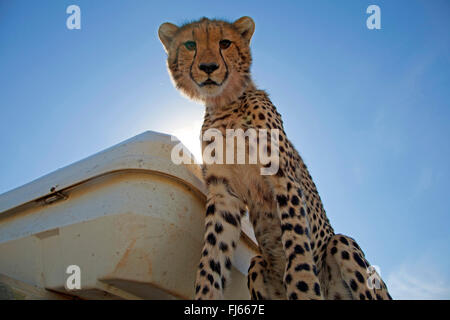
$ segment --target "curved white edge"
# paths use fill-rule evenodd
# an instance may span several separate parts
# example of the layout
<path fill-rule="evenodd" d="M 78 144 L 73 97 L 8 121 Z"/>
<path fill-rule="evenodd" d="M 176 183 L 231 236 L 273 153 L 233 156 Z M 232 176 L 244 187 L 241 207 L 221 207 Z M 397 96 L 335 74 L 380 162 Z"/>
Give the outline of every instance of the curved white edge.
<path fill-rule="evenodd" d="M 84 181 L 115 171 L 135 169 L 157 172 L 173 176 L 195 187 L 200 192 L 206 195 L 206 190 L 201 177 L 201 170 L 198 164 L 177 165 L 172 162 L 171 157 L 172 148 L 180 142 L 174 137 L 169 135 L 151 131 L 147 131 L 93 155 L 43 176 L 31 182 L 0 195 L 0 214 L 78 184 Z"/>
<path fill-rule="evenodd" d="M 172 148 L 180 142 L 176 137 L 166 134 L 151 131 L 147 131 L 79 161 L 50 173 L 24 185 L 0 195 L 0 215 L 11 210 L 79 184 L 91 179 L 110 173 L 127 170 L 145 170 L 171 176 L 191 186 L 206 197 L 206 188 L 202 179 L 201 167 L 192 160 L 192 164 L 174 164 L 171 159 Z M 243 232 L 256 247 L 258 245 L 249 220 L 245 219 L 242 224 Z"/>

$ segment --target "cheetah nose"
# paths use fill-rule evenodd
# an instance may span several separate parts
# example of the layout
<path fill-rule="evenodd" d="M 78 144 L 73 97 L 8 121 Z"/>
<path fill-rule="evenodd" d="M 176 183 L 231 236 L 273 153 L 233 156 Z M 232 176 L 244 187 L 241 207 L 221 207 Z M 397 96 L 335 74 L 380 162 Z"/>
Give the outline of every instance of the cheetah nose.
<path fill-rule="evenodd" d="M 217 64 L 213 63 L 202 63 L 199 65 L 199 69 L 203 71 L 208 74 L 208 75 L 212 73 L 220 67 Z"/>

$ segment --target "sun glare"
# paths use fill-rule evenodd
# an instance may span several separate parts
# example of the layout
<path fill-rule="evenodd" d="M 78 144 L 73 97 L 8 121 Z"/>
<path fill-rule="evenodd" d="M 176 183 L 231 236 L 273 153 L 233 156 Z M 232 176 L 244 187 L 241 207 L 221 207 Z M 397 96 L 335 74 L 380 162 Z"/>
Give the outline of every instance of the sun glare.
<path fill-rule="evenodd" d="M 188 150 L 192 153 L 195 158 L 195 163 L 202 163 L 202 161 L 200 135 L 202 124 L 202 120 L 192 122 L 185 126 L 181 127 L 173 128 L 167 132 L 174 136 L 178 138 Z"/>

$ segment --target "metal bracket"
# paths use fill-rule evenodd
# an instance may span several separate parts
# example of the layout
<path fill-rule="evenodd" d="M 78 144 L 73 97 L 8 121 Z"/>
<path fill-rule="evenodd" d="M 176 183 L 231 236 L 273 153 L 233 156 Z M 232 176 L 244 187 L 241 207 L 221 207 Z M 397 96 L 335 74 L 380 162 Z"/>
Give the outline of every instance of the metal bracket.
<path fill-rule="evenodd" d="M 43 202 L 48 205 L 61 200 L 65 200 L 69 197 L 68 196 L 60 191 L 54 193 L 49 195 L 43 199 Z"/>

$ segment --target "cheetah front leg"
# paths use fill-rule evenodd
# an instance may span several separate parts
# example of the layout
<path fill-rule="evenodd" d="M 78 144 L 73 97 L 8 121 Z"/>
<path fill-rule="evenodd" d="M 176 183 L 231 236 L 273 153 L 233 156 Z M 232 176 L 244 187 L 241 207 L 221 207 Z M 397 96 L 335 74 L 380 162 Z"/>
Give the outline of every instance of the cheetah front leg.
<path fill-rule="evenodd" d="M 241 217 L 245 212 L 245 208 L 243 203 L 234 193 L 226 178 L 221 178 L 211 174 L 205 178 L 208 186 L 208 195 L 205 222 L 205 227 L 204 244 L 195 282 L 195 299 L 222 299 L 224 290 L 229 278 L 232 262 L 233 253 L 240 238 L 241 226 Z"/>
<path fill-rule="evenodd" d="M 299 183 L 280 168 L 277 174 L 269 177 L 278 206 L 278 213 L 281 224 L 281 239 L 283 247 L 285 251 L 286 263 L 284 279 L 287 298 L 292 300 L 303 299 L 323 299 L 319 282 L 317 269 L 311 249 L 309 224 L 307 218 L 302 199 L 302 191 Z"/>
<path fill-rule="evenodd" d="M 261 255 L 257 255 L 252 258 L 248 271 L 247 280 L 247 286 L 252 300 L 265 300 L 270 298 L 267 288 L 267 281 L 266 270 L 268 263 Z"/>
<path fill-rule="evenodd" d="M 262 192 L 259 198 L 254 196 L 253 201 L 249 208 L 250 219 L 252 223 L 256 239 L 259 245 L 260 254 L 252 258 L 248 272 L 248 287 L 252 300 L 275 300 L 286 299 L 286 293 L 283 281 L 284 271 L 286 265 L 284 251 L 281 242 L 281 234 L 280 223 L 277 212 L 277 203 L 270 199 L 271 192 L 261 187 Z"/>

